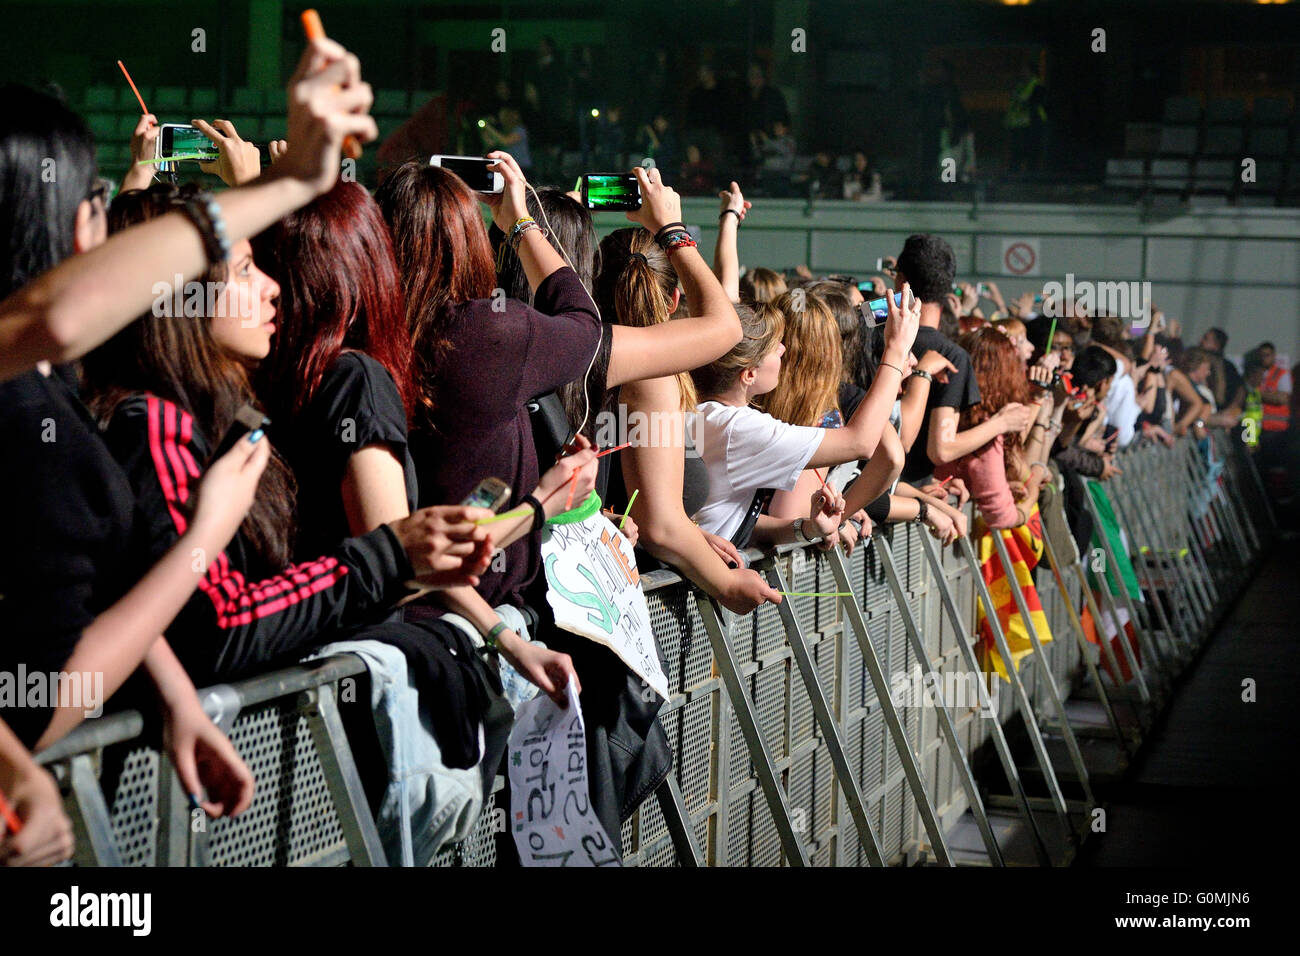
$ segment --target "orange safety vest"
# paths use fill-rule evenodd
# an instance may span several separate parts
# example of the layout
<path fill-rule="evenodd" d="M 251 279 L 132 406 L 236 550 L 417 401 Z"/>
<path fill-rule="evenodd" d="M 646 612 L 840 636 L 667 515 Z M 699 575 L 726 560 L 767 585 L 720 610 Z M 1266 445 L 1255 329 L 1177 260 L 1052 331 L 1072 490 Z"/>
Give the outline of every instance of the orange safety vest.
<path fill-rule="evenodd" d="M 1262 429 L 1266 431 L 1284 431 L 1288 428 L 1289 414 L 1289 406 L 1285 404 L 1272 404 L 1264 403 L 1263 408 Z M 1287 369 L 1276 363 L 1266 371 L 1261 387 L 1261 391 L 1275 391 Z"/>

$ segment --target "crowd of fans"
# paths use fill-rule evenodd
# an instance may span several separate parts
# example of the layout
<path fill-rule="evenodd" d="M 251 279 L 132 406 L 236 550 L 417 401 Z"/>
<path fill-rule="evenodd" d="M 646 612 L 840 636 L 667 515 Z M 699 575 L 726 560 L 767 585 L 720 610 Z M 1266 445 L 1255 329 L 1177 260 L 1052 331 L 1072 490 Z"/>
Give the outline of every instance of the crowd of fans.
<path fill-rule="evenodd" d="M 592 805 L 609 835 L 668 770 L 672 750 L 655 716 L 661 702 L 606 648 L 558 630 L 550 619 L 538 557 L 543 524 L 595 490 L 648 564 L 666 561 L 736 614 L 782 599 L 745 561 L 744 548 L 805 541 L 852 551 L 883 523 L 917 522 L 945 545 L 972 532 L 962 505 L 973 498 L 987 528 L 1026 526 L 1054 463 L 1065 476 L 1073 532 L 1087 541 L 1077 480 L 1115 476 L 1117 448 L 1257 419 L 1260 463 L 1284 456 L 1292 385 L 1266 343 L 1237 375 L 1217 329 L 1188 349 L 1162 314 L 1136 339 L 1116 320 L 1061 302 L 1058 322 L 1030 295 L 1007 306 L 995 285 L 958 284 L 953 249 L 938 235 L 912 235 L 882 275 L 866 280 L 740 267 L 739 233 L 751 208 L 738 179 L 720 193 L 718 239 L 710 265 L 684 226 L 666 165 L 636 171 L 644 204 L 598 244 L 589 214 L 561 188 L 529 186 L 525 156 L 547 150 L 543 122 L 526 134 L 506 105 L 490 128 L 504 192 L 486 196 L 419 158 L 389 171 L 374 193 L 338 178 L 343 137 L 376 138 L 358 62 L 333 42 L 313 40 L 290 84 L 289 139 L 273 144 L 267 171 L 229 123 L 204 127 L 222 152 L 215 169 L 231 188 L 214 196 L 135 174 L 108 207 L 85 124 L 53 95 L 13 86 L 0 97 L 0 409 L 0 491 L 12 508 L 0 570 L 0 672 L 97 672 L 116 705 L 156 695 L 170 760 L 196 804 L 215 817 L 248 808 L 256 782 L 229 740 L 205 715 L 194 690 L 334 649 L 360 652 L 378 689 L 373 693 L 377 815 L 394 862 L 422 863 L 471 823 L 499 759 L 500 712 L 541 691 L 562 704 L 573 681 L 586 715 Z M 16 835 L 0 821 L 0 863 L 50 864 L 69 856 L 72 838 L 55 783 L 29 756 L 71 731 L 85 711 L 56 699 L 32 706 L 0 699 L 0 787 L 23 826 Z M 752 72 L 744 140 L 777 157 L 784 106 Z M 610 418 L 656 422 L 645 438 L 598 458 Z M 509 485 L 508 518 L 463 503 L 487 477 Z M 459 805 L 431 781 L 460 775 Z M 247 437 L 221 439 L 255 407 Z M 656 116 L 647 128 L 662 146 L 673 132 Z M 700 105 L 690 121 L 706 131 L 713 115 Z M 881 321 L 863 302 L 885 296 Z M 41 178 L 49 156 L 59 176 Z"/>

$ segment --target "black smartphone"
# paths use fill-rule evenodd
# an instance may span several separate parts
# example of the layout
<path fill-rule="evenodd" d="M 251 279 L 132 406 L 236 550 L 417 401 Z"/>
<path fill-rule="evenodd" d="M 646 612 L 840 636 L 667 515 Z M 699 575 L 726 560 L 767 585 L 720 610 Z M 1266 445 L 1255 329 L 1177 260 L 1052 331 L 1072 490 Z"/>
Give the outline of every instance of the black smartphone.
<path fill-rule="evenodd" d="M 592 211 L 630 211 L 639 209 L 642 204 L 639 182 L 635 174 L 625 173 L 617 174 L 585 174 L 581 177 L 579 190 L 585 208 Z"/>
<path fill-rule="evenodd" d="M 237 442 L 255 430 L 269 431 L 272 421 L 259 410 L 250 405 L 245 404 L 236 414 L 235 419 L 228 429 L 211 457 L 209 461 L 215 461 L 235 447 Z"/>
<path fill-rule="evenodd" d="M 496 161 L 482 157 L 440 155 L 430 156 L 429 165 L 445 168 L 454 173 L 468 185 L 471 189 L 484 194 L 501 194 L 504 189 L 504 179 L 501 172 L 489 168 Z"/>
<path fill-rule="evenodd" d="M 861 314 L 869 327 L 874 327 L 888 318 L 888 302 L 887 297 L 879 297 L 860 303 L 858 307 Z M 893 293 L 895 305 L 901 308 L 902 302 L 902 292 Z"/>
<path fill-rule="evenodd" d="M 160 128 L 156 149 L 156 159 L 168 160 L 179 156 L 202 162 L 215 161 L 219 156 L 219 149 L 202 131 L 189 124 L 163 124 Z"/>

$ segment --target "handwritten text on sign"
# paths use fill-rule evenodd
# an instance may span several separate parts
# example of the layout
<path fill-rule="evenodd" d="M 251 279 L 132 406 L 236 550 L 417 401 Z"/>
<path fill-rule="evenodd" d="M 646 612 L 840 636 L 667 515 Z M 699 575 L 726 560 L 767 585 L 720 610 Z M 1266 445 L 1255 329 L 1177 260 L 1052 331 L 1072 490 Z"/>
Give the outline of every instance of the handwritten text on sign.
<path fill-rule="evenodd" d="M 558 627 L 589 638 L 610 648 L 662 698 L 669 698 L 668 679 L 662 670 L 632 546 L 599 511 L 582 521 L 548 526 L 542 542 L 542 553 L 549 597 Z"/>
<path fill-rule="evenodd" d="M 621 866 L 619 855 L 590 806 L 586 760 L 585 728 L 577 694 L 571 681 L 567 688 L 569 706 L 562 711 L 547 695 L 540 695 L 519 708 L 509 739 L 507 763 L 511 797 L 511 828 L 523 866 L 556 867 Z"/>

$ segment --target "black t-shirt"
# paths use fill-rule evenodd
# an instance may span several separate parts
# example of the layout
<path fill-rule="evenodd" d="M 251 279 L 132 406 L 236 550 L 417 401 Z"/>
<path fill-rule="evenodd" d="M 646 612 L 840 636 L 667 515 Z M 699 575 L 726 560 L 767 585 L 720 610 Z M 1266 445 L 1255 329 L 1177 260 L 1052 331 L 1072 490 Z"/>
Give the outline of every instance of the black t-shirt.
<path fill-rule="evenodd" d="M 15 674 L 20 663 L 29 674 L 58 672 L 64 667 L 84 629 L 125 592 L 144 567 L 132 528 L 134 502 L 128 480 L 101 440 L 87 411 L 58 375 L 44 376 L 35 370 L 0 385 L 0 500 L 5 501 L 4 546 L 0 551 L 0 673 Z M 52 707 L 10 707 L 0 702 L 0 714 L 26 746 L 32 747 L 51 719 Z"/>
<path fill-rule="evenodd" d="M 956 367 L 957 371 L 949 374 L 948 383 L 933 382 L 930 388 L 924 415 L 915 442 L 907 456 L 901 476 L 902 480 L 911 483 L 925 478 L 932 474 L 934 466 L 927 456 L 927 446 L 931 415 L 935 408 L 948 407 L 960 411 L 979 402 L 981 397 L 977 381 L 972 369 L 969 354 L 956 343 L 933 328 L 922 326 L 912 347 L 912 353 L 919 358 L 930 350 L 938 351 Z M 874 335 L 882 336 L 884 331 L 878 327 Z"/>
<path fill-rule="evenodd" d="M 403 465 L 408 506 L 414 511 L 418 499 L 416 473 L 407 446 L 407 418 L 400 394 L 390 374 L 379 361 L 361 351 L 345 351 L 325 374 L 313 398 L 289 429 L 275 431 L 273 436 L 298 480 L 296 553 L 299 561 L 329 552 L 351 535 L 340 489 L 351 455 L 370 445 L 385 445 Z"/>

